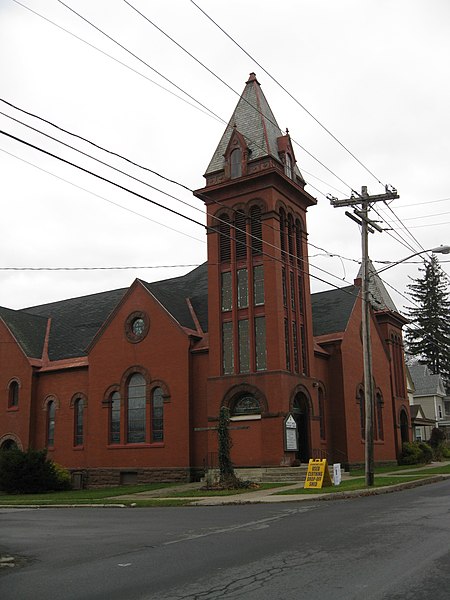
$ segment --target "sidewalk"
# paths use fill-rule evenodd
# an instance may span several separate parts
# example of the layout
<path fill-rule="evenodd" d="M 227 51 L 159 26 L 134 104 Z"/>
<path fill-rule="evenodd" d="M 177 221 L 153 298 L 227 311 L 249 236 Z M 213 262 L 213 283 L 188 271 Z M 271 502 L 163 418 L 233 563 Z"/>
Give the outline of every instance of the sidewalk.
<path fill-rule="evenodd" d="M 259 490 L 227 496 L 209 496 L 192 498 L 190 506 L 213 506 L 231 504 L 270 503 L 309 501 L 340 499 L 369 495 L 378 495 L 433 483 L 447 479 L 450 475 L 440 474 L 423 479 L 377 488 L 368 488 L 364 486 L 359 490 L 317 494 L 285 494 L 277 496 L 277 492 L 297 489 L 304 486 L 302 481 L 287 486 L 283 485 L 269 489 Z M 117 502 L 144 499 L 171 499 L 166 496 L 168 488 L 159 490 L 142 492 L 116 497 Z M 411 465 L 411 469 L 384 473 L 381 475 L 386 476 L 406 477 L 409 473 L 423 470 L 425 474 L 428 469 L 438 466 L 449 466 L 450 461 L 431 464 L 419 467 Z M 169 492 L 195 490 L 200 490 L 204 484 L 200 482 L 194 482 L 171 487 Z M 349 473 L 342 472 L 342 481 L 353 479 Z"/>

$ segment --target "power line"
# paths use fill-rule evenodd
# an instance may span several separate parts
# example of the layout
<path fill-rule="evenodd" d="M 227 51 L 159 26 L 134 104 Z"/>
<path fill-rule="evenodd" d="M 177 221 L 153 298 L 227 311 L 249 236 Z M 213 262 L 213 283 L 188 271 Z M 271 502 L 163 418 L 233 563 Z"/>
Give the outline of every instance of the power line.
<path fill-rule="evenodd" d="M 25 145 L 41 152 L 64 163 L 74 167 L 78 169 L 118 188 L 172 213 L 200 226 L 206 230 L 215 230 L 200 222 L 161 204 L 138 193 L 107 178 L 102 176 L 63 158 L 2 130 L 0 130 L 0 133 Z M 320 281 L 337 289 L 343 289 L 338 286 L 316 275 L 309 273 L 310 276 Z M 262 252 L 263 255 L 278 262 L 283 263 L 281 259 L 264 252 Z M 319 267 L 312 265 L 310 266 L 324 272 L 340 280 L 340 278 L 331 273 L 327 272 Z M 245 247 L 250 248 L 249 244 L 242 242 Z M 276 248 L 274 245 L 265 242 L 266 245 Z M 308 274 L 304 269 L 298 268 L 301 272 Z M 221 232 L 221 234 L 231 239 L 231 237 Z M 286 252 L 287 255 L 292 256 L 291 254 Z M 255 239 L 262 241 L 257 238 Z"/>
<path fill-rule="evenodd" d="M 31 8 L 17 0 L 11 0 L 25 9 L 78 40 L 100 53 L 116 62 L 131 71 L 150 82 L 156 86 L 182 101 L 211 118 L 218 120 L 223 123 L 222 119 L 214 117 L 211 113 L 204 110 L 197 105 L 190 102 L 186 99 L 152 79 L 103 50 L 60 25 Z"/>
<path fill-rule="evenodd" d="M 188 268 L 201 266 L 198 264 L 179 264 L 175 265 L 155 265 L 133 266 L 111 266 L 101 267 L 103 266 L 95 267 L 0 267 L 0 271 L 87 271 L 110 270 L 131 270 L 171 268 Z"/>
<path fill-rule="evenodd" d="M 444 199 L 440 199 L 427 201 L 415 203 L 398 206 L 396 207 L 397 209 L 398 210 L 409 207 L 413 207 L 427 204 L 436 203 L 442 202 L 450 200 L 450 198 L 442 198 Z"/>
<path fill-rule="evenodd" d="M 241 45 L 224 29 L 215 21 L 198 5 L 192 0 L 191 3 L 201 12 L 243 52 L 277 84 L 292 99 L 327 133 L 374 178 L 384 187 L 386 187 L 375 174 L 361 161 L 324 125 L 292 94 L 268 71 Z"/>

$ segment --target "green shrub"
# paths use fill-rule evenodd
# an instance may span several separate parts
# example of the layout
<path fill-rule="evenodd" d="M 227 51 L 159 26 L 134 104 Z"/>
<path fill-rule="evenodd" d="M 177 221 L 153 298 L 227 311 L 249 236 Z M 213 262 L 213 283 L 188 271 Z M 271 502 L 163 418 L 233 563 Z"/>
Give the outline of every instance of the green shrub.
<path fill-rule="evenodd" d="M 443 451 L 443 458 L 447 459 L 446 460 L 450 459 L 450 448 L 448 446 L 444 446 Z"/>
<path fill-rule="evenodd" d="M 446 436 L 445 432 L 441 429 L 436 427 L 432 429 L 430 438 L 429 443 L 432 449 L 433 453 L 433 459 L 440 462 L 444 457 L 444 453 L 446 449 Z"/>
<path fill-rule="evenodd" d="M 398 460 L 399 465 L 406 465 L 425 464 L 431 462 L 433 454 L 432 450 L 429 445 L 423 442 L 405 442 L 402 447 L 402 451 Z"/>
<path fill-rule="evenodd" d="M 48 491 L 54 491 L 70 489 L 70 477 L 66 470 L 56 466 L 51 460 L 47 459 L 46 450 L 41 451 L 30 449 L 26 451 L 22 451 L 17 449 L 5 450 L 0 452 L 0 489 L 7 493 L 36 493 Z"/>

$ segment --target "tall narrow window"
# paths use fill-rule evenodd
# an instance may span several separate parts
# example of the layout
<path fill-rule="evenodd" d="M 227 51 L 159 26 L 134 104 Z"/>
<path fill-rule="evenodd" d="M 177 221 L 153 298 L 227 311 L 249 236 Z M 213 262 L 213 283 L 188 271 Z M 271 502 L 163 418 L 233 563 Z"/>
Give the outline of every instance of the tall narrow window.
<path fill-rule="evenodd" d="M 290 179 L 294 178 L 292 177 L 293 173 L 292 164 L 292 159 L 290 155 L 291 154 L 286 153 L 285 156 L 285 173 Z"/>
<path fill-rule="evenodd" d="M 222 343 L 223 365 L 223 374 L 229 374 L 233 373 L 233 365 L 234 361 L 233 348 L 232 322 L 224 322 L 222 325 Z"/>
<path fill-rule="evenodd" d="M 290 292 L 291 308 L 294 313 L 295 310 L 295 289 L 294 278 L 294 274 L 291 270 L 289 273 L 290 287 Z"/>
<path fill-rule="evenodd" d="M 54 447 L 55 422 L 55 400 L 50 400 L 47 405 L 47 447 Z"/>
<path fill-rule="evenodd" d="M 9 389 L 8 400 L 8 407 L 10 408 L 14 408 L 18 407 L 19 403 L 19 383 L 15 380 L 10 383 Z"/>
<path fill-rule="evenodd" d="M 239 369 L 241 373 L 248 373 L 250 370 L 250 358 L 249 335 L 249 323 L 247 319 L 243 319 L 238 322 L 239 350 Z"/>
<path fill-rule="evenodd" d="M 237 272 L 237 277 L 238 299 L 238 308 L 248 308 L 248 273 L 247 269 L 239 269 Z"/>
<path fill-rule="evenodd" d="M 82 398 L 78 398 L 74 404 L 74 445 L 79 446 L 83 445 L 83 422 L 84 402 Z"/>
<path fill-rule="evenodd" d="M 258 371 L 265 370 L 267 365 L 266 350 L 266 334 L 265 317 L 255 317 L 255 334 L 256 356 L 256 370 Z"/>
<path fill-rule="evenodd" d="M 283 303 L 284 307 L 287 307 L 287 287 L 286 274 L 286 270 L 283 266 L 282 271 L 282 287 L 283 299 Z"/>
<path fill-rule="evenodd" d="M 289 325 L 288 320 L 286 317 L 284 320 L 285 340 L 285 344 L 286 364 L 286 368 L 289 372 L 291 369 L 291 359 L 290 350 L 289 329 Z"/>
<path fill-rule="evenodd" d="M 360 416 L 360 431 L 361 439 L 365 439 L 365 396 L 363 391 L 361 390 L 358 395 L 358 399 Z"/>
<path fill-rule="evenodd" d="M 235 231 L 236 253 L 236 259 L 246 258 L 247 253 L 246 238 L 246 219 L 245 214 L 242 210 L 238 210 L 235 215 Z"/>
<path fill-rule="evenodd" d="M 280 246 L 282 253 L 282 259 L 286 258 L 285 254 L 286 248 L 285 229 L 285 225 L 286 217 L 284 209 L 280 209 L 279 213 L 280 225 Z"/>
<path fill-rule="evenodd" d="M 127 420 L 127 443 L 140 443 L 145 442 L 146 424 L 146 383 L 143 375 L 136 373 L 130 377 L 128 385 Z"/>
<path fill-rule="evenodd" d="M 111 393 L 110 402 L 110 412 L 109 443 L 112 444 L 120 443 L 120 414 L 121 410 L 120 403 L 120 395 L 118 391 Z"/>
<path fill-rule="evenodd" d="M 229 217 L 226 215 L 221 215 L 219 225 L 219 244 L 220 262 L 229 262 L 231 259 L 231 245 L 230 226 Z"/>
<path fill-rule="evenodd" d="M 379 440 L 384 440 L 384 436 L 383 415 L 383 399 L 380 393 L 376 393 L 376 414 L 377 432 L 377 436 Z"/>
<path fill-rule="evenodd" d="M 231 272 L 223 272 L 221 275 L 221 303 L 222 311 L 228 311 L 232 310 L 232 277 Z"/>
<path fill-rule="evenodd" d="M 242 153 L 240 148 L 236 148 L 231 152 L 230 159 L 230 174 L 231 178 L 241 177 L 242 173 Z"/>
<path fill-rule="evenodd" d="M 319 415 L 320 435 L 320 437 L 323 441 L 326 437 L 325 420 L 325 412 L 323 392 L 321 388 L 319 388 L 318 393 Z"/>
<path fill-rule="evenodd" d="M 305 329 L 303 325 L 301 325 L 300 328 L 300 339 L 301 343 L 302 361 L 302 372 L 305 376 L 309 374 L 309 369 L 307 355 L 306 337 L 305 333 Z"/>
<path fill-rule="evenodd" d="M 161 442 L 164 440 L 163 397 L 163 392 L 162 388 L 158 387 L 153 390 L 152 396 L 151 415 L 151 438 L 152 442 Z"/>
<path fill-rule="evenodd" d="M 293 260 L 294 249 L 293 230 L 293 220 L 292 215 L 288 214 L 288 246 L 289 258 L 292 263 Z"/>
<path fill-rule="evenodd" d="M 254 303 L 255 306 L 262 305 L 264 304 L 264 265 L 258 265 L 253 268 L 253 281 Z"/>
<path fill-rule="evenodd" d="M 262 232 L 261 213 L 261 209 L 257 206 L 253 206 L 250 211 L 251 227 L 251 233 L 252 237 L 251 239 L 252 255 L 260 255 L 262 252 Z"/>
<path fill-rule="evenodd" d="M 297 330 L 297 326 L 295 322 L 293 322 L 292 325 L 292 334 L 293 346 L 294 368 L 295 372 L 299 373 L 299 362 L 298 345 Z"/>
<path fill-rule="evenodd" d="M 297 278 L 298 286 L 298 301 L 300 313 L 303 314 L 304 310 L 303 291 L 303 277 L 300 273 Z"/>
<path fill-rule="evenodd" d="M 296 219 L 295 226 L 295 239 L 296 247 L 297 263 L 299 268 L 303 268 L 303 262 L 302 257 L 303 259 L 302 240 L 302 227 L 300 219 Z"/>

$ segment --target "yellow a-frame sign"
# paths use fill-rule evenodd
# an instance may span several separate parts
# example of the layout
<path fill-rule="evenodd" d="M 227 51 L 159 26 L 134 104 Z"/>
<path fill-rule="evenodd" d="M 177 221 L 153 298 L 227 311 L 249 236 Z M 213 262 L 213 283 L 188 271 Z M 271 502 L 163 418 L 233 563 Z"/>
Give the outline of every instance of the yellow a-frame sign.
<path fill-rule="evenodd" d="M 323 487 L 327 487 L 332 485 L 332 483 L 326 459 L 323 460 L 319 459 L 310 459 L 309 462 L 304 488 L 319 489 Z"/>

